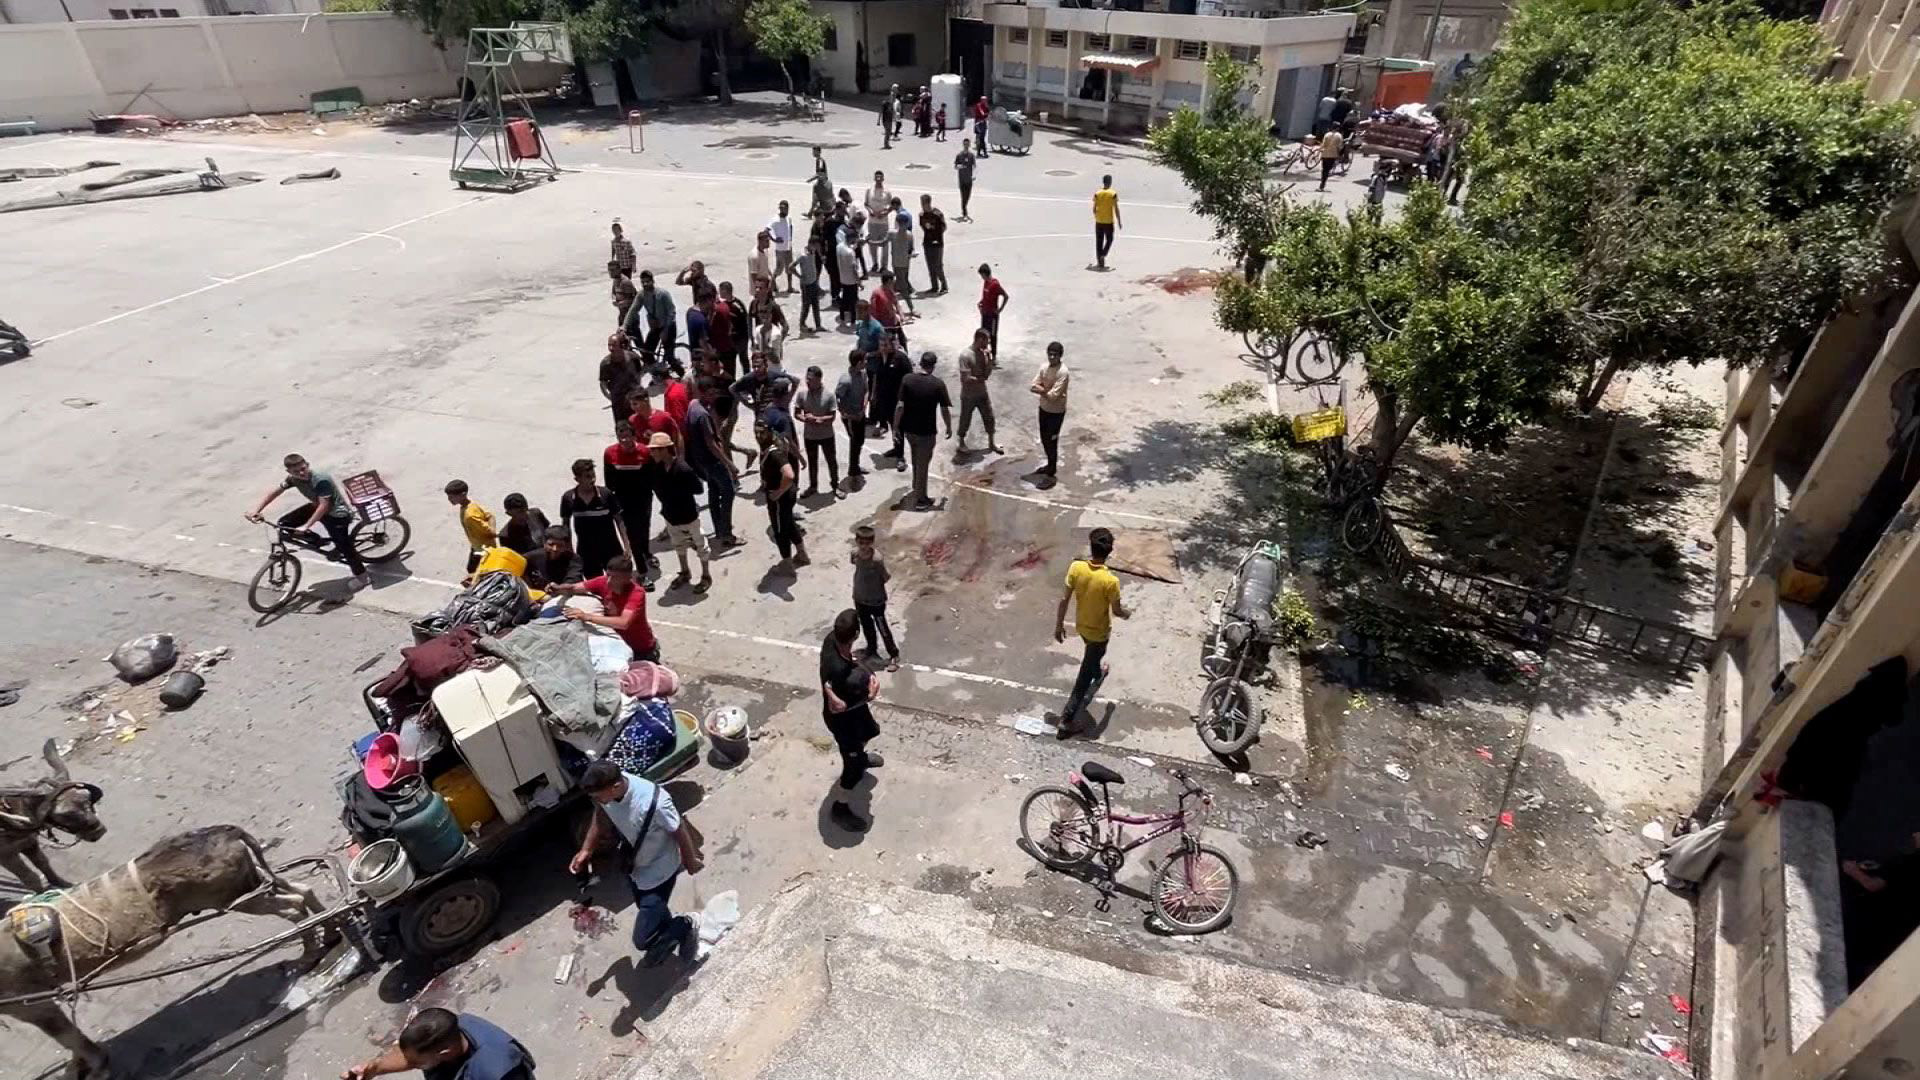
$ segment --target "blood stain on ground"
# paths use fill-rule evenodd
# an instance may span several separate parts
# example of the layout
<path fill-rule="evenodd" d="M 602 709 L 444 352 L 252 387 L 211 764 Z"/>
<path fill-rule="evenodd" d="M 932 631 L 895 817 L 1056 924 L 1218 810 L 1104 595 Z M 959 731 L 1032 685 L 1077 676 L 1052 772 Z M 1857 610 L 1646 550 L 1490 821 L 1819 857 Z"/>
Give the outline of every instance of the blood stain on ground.
<path fill-rule="evenodd" d="M 1202 289 L 1216 287 L 1220 277 L 1219 271 L 1193 267 L 1184 267 L 1162 275 L 1153 275 L 1140 279 L 1140 283 L 1157 286 L 1167 293 L 1178 295 L 1186 295 Z"/>
<path fill-rule="evenodd" d="M 1020 570 L 1027 570 L 1035 568 L 1046 560 L 1046 552 L 1037 548 L 1032 548 L 1018 560 L 1011 564 L 1011 569 Z"/>
<path fill-rule="evenodd" d="M 955 553 L 955 545 L 951 540 L 942 538 L 929 541 L 922 547 L 922 556 L 927 565 L 934 567 L 942 566 L 951 561 Z"/>
<path fill-rule="evenodd" d="M 573 905 L 569 913 L 572 924 L 577 933 L 583 934 L 590 938 L 599 938 L 611 929 L 613 921 L 608 913 L 594 906 L 582 903 Z"/>

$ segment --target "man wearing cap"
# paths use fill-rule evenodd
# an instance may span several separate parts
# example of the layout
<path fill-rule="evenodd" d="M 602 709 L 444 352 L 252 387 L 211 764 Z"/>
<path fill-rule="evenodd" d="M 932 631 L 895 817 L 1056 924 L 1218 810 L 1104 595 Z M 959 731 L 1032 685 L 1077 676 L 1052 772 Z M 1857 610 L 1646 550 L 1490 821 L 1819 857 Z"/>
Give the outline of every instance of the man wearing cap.
<path fill-rule="evenodd" d="M 661 432 L 651 436 L 648 447 L 649 460 L 645 468 L 647 483 L 659 502 L 668 542 L 672 544 L 680 564 L 680 573 L 666 586 L 670 590 L 685 586 L 690 582 L 689 550 L 697 555 L 702 567 L 702 577 L 693 587 L 694 592 L 704 595 L 712 586 L 709 549 L 698 515 L 698 497 L 704 488 L 700 477 L 682 456 L 677 453 L 671 438 Z"/>
<path fill-rule="evenodd" d="M 936 410 L 944 425 L 947 437 L 953 438 L 951 399 L 944 381 L 932 373 L 937 361 L 936 353 L 928 350 L 920 356 L 919 371 L 904 377 L 893 420 L 896 429 L 906 440 L 911 455 L 913 509 L 928 510 L 934 506 L 928 494 L 928 470 L 937 435 L 935 420 Z"/>

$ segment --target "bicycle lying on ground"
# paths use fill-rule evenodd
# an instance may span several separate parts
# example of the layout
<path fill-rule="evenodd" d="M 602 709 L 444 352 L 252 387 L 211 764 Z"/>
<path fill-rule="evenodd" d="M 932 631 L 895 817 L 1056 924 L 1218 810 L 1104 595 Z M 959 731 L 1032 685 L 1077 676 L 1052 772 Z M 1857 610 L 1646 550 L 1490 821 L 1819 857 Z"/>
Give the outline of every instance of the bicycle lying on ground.
<path fill-rule="evenodd" d="M 1030 851 L 1050 868 L 1071 871 L 1098 862 L 1103 911 L 1115 892 L 1117 875 L 1129 852 L 1169 834 L 1178 833 L 1179 843 L 1153 871 L 1150 896 L 1154 914 L 1166 930 L 1178 934 L 1200 934 L 1220 928 L 1229 919 L 1238 891 L 1238 871 L 1223 852 L 1200 841 L 1202 819 L 1213 797 L 1178 770 L 1171 774 L 1183 787 L 1174 811 L 1136 815 L 1114 811 L 1109 787 L 1126 782 L 1120 774 L 1091 760 L 1067 776 L 1071 786 L 1044 785 L 1027 794 L 1020 812 L 1021 833 Z M 1125 826 L 1143 827 L 1148 831 L 1130 840 L 1125 835 Z M 1098 797 L 1089 784 L 1100 784 Z"/>

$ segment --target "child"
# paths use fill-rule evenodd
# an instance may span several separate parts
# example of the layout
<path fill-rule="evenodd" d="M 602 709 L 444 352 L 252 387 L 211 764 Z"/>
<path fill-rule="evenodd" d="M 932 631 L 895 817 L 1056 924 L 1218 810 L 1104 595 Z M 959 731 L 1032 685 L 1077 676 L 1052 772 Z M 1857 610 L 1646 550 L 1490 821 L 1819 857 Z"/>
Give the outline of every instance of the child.
<path fill-rule="evenodd" d="M 899 652 L 885 614 L 887 597 L 886 586 L 891 577 L 875 546 L 876 533 L 873 527 L 862 525 L 855 530 L 855 547 L 850 559 L 853 569 L 853 602 L 865 639 L 867 657 L 877 656 L 876 627 L 880 639 L 884 640 L 889 656 L 886 670 L 891 672 L 899 669 Z"/>
<path fill-rule="evenodd" d="M 471 575 L 482 557 L 484 549 L 495 546 L 497 538 L 492 514 L 468 498 L 469 486 L 463 479 L 449 480 L 444 489 L 449 503 L 459 509 L 459 519 L 470 548 L 470 552 L 465 571 Z"/>
<path fill-rule="evenodd" d="M 935 116 L 935 142 L 946 142 L 947 122 L 947 109 L 943 102 L 938 106 Z"/>
<path fill-rule="evenodd" d="M 528 557 L 542 550 L 546 532 L 551 524 L 542 511 L 536 508 L 530 508 L 524 494 L 515 491 L 504 498 L 503 505 L 508 520 L 499 533 L 500 544 Z"/>

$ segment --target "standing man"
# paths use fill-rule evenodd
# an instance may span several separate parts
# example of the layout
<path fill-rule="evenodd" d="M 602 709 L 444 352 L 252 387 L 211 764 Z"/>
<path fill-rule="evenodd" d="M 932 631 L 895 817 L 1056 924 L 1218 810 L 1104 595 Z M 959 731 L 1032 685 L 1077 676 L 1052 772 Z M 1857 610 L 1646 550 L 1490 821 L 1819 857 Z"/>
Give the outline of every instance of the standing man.
<path fill-rule="evenodd" d="M 466 573 L 471 575 L 483 556 L 484 550 L 496 545 L 497 537 L 493 515 L 469 497 L 469 486 L 465 480 L 455 479 L 447 483 L 444 490 L 449 503 L 459 509 L 459 520 L 470 551 L 466 564 Z"/>
<path fill-rule="evenodd" d="M 640 437 L 651 438 L 653 432 L 625 420 L 616 425 L 616 441 L 603 452 L 603 465 L 608 486 L 618 499 L 626 531 L 637 563 L 641 563 L 641 578 L 644 583 L 649 577 L 648 570 L 658 572 L 658 561 L 652 556 L 650 546 L 653 493 L 648 483 L 649 452 L 639 442 Z M 633 396 L 635 404 L 648 400 L 643 392 Z M 670 446 L 673 437 L 667 435 Z"/>
<path fill-rule="evenodd" d="M 702 261 L 695 259 L 676 276 L 675 284 L 687 286 L 690 291 L 690 304 L 697 304 L 704 295 L 712 292 L 712 283 L 707 275 Z"/>
<path fill-rule="evenodd" d="M 829 815 L 834 824 L 852 833 L 865 833 L 871 824 L 853 810 L 850 800 L 856 788 L 869 769 L 884 765 L 881 755 L 867 751 L 865 745 L 880 734 L 870 707 L 879 694 L 877 677 L 853 658 L 853 643 L 860 633 L 858 612 L 850 607 L 837 615 L 831 631 L 824 637 L 820 657 L 820 677 L 823 693 L 823 719 L 840 753 L 842 767 Z"/>
<path fill-rule="evenodd" d="M 995 420 L 987 382 L 996 365 L 987 330 L 975 329 L 971 347 L 961 350 L 959 357 L 961 388 L 961 415 L 955 455 L 956 459 L 966 450 L 966 440 L 973 414 L 978 413 L 987 436 L 989 452 L 997 455 L 1003 453 L 995 441 Z"/>
<path fill-rule="evenodd" d="M 1338 130 L 1344 135 L 1348 132 L 1349 119 L 1355 108 L 1355 104 L 1351 97 L 1351 90 L 1341 87 L 1336 93 L 1336 100 L 1329 113 L 1330 130 Z"/>
<path fill-rule="evenodd" d="M 1121 601 L 1118 577 L 1104 565 L 1113 548 L 1113 536 L 1107 528 L 1094 528 L 1089 535 L 1089 558 L 1072 562 L 1066 577 L 1065 590 L 1057 607 L 1054 640 L 1064 642 L 1064 620 L 1070 602 L 1074 605 L 1077 631 L 1083 642 L 1083 655 L 1073 688 L 1058 721 L 1057 737 L 1064 740 L 1081 729 L 1078 718 L 1093 685 L 1101 675 L 1111 633 L 1112 617 L 1129 618 L 1130 612 Z"/>
<path fill-rule="evenodd" d="M 891 149 L 894 124 L 894 114 L 897 107 L 897 101 L 891 93 L 880 103 L 879 120 L 883 135 L 883 150 Z"/>
<path fill-rule="evenodd" d="M 815 332 L 824 332 L 821 310 L 821 277 L 824 260 L 822 245 L 817 237 L 810 237 L 807 246 L 796 262 L 801 298 L 799 320 L 800 332 L 804 335 L 807 329 L 807 314 L 812 313 Z"/>
<path fill-rule="evenodd" d="M 1334 171 L 1344 150 L 1345 137 L 1337 127 L 1331 128 L 1320 139 L 1321 155 L 1321 173 L 1318 190 L 1325 191 L 1328 180 Z"/>
<path fill-rule="evenodd" d="M 677 339 L 676 313 L 673 299 L 664 291 L 656 288 L 653 272 L 646 270 L 639 274 L 639 292 L 633 315 L 629 320 L 628 331 L 630 335 L 642 335 L 642 348 L 658 363 L 664 364 L 677 375 L 685 370 L 674 350 Z"/>
<path fill-rule="evenodd" d="M 649 460 L 644 474 L 647 486 L 658 497 L 668 542 L 672 544 L 680 564 L 680 572 L 668 585 L 669 590 L 685 586 L 690 582 L 689 549 L 696 553 L 702 567 L 702 577 L 692 590 L 698 594 L 707 593 L 712 583 L 708 546 L 698 519 L 697 497 L 703 490 L 702 482 L 684 458 L 676 452 L 670 437 L 656 433 L 648 443 Z"/>
<path fill-rule="evenodd" d="M 855 242 L 850 239 L 844 229 L 836 229 L 836 243 L 833 255 L 836 274 L 835 284 L 836 294 L 836 329 L 846 329 L 854 324 L 856 317 L 855 310 L 858 299 L 858 290 L 861 277 Z"/>
<path fill-rule="evenodd" d="M 959 153 L 955 157 L 954 163 L 960 199 L 960 212 L 957 220 L 964 222 L 971 222 L 968 208 L 973 187 L 976 162 L 975 156 L 971 148 L 963 139 Z"/>
<path fill-rule="evenodd" d="M 837 393 L 825 388 L 822 368 L 816 365 L 806 368 L 804 387 L 794 403 L 796 418 L 801 422 L 806 452 L 809 483 L 803 496 L 810 497 L 818 494 L 819 454 L 825 452 L 831 492 L 837 499 L 840 484 L 834 432 L 834 425 L 837 409 Z"/>
<path fill-rule="evenodd" d="M 582 845 L 569 862 L 569 872 L 578 875 L 588 872 L 598 851 L 611 845 L 616 833 L 630 850 L 629 886 L 635 901 L 636 918 L 632 938 L 636 950 L 643 954 L 643 963 L 657 962 L 650 954 L 663 946 L 676 945 L 683 964 L 697 960 L 700 927 L 698 914 L 672 916 L 668 902 L 680 871 L 696 874 L 705 866 L 691 831 L 667 790 L 602 759 L 587 766 L 579 785 L 597 805 Z"/>
<path fill-rule="evenodd" d="M 936 409 L 949 439 L 953 437 L 950 395 L 944 381 L 932 373 L 938 359 L 933 351 L 926 351 L 920 356 L 919 371 L 906 377 L 901 383 L 899 403 L 895 406 L 895 428 L 904 438 L 911 453 L 913 509 L 930 510 L 934 505 L 928 494 L 928 471 L 937 433 L 934 421 Z"/>
<path fill-rule="evenodd" d="M 630 396 L 641 386 L 642 376 L 632 354 L 628 337 L 624 332 L 617 331 L 606 340 L 606 352 L 599 364 L 599 388 L 609 403 L 615 426 L 627 419 Z"/>
<path fill-rule="evenodd" d="M 610 293 L 612 306 L 616 308 L 616 328 L 626 325 L 628 314 L 637 293 L 635 286 L 627 271 L 621 269 L 618 263 L 610 260 L 607 264 L 608 275 L 611 281 Z"/>
<path fill-rule="evenodd" d="M 808 216 L 817 219 L 822 218 L 830 212 L 834 202 L 834 191 L 820 145 L 816 145 L 812 147 L 813 159 L 812 188 L 812 207 Z"/>
<path fill-rule="evenodd" d="M 848 438 L 848 477 L 850 485 L 854 477 L 865 476 L 866 470 L 860 465 L 860 457 L 865 437 L 868 410 L 870 403 L 866 370 L 866 353 L 859 349 L 850 350 L 848 371 L 839 378 L 835 391 L 835 402 Z"/>
<path fill-rule="evenodd" d="M 658 641 L 650 627 L 646 610 L 646 589 L 637 578 L 635 564 L 629 556 L 619 555 L 609 560 L 603 574 L 576 584 L 561 584 L 549 586 L 548 593 L 571 596 L 592 596 L 601 601 L 602 610 L 599 614 L 573 607 L 566 608 L 563 614 L 567 620 L 584 622 L 614 630 L 632 649 L 634 659 L 659 663 L 661 656 Z"/>
<path fill-rule="evenodd" d="M 498 533 L 499 544 L 530 558 L 541 550 L 550 522 L 539 508 L 530 508 L 524 494 L 514 491 L 505 497 L 502 504 L 508 520 Z"/>
<path fill-rule="evenodd" d="M 894 200 L 892 194 L 884 187 L 884 172 L 875 171 L 873 185 L 865 194 L 863 200 L 867 218 L 867 240 L 870 269 L 876 272 L 887 269 L 889 216 Z"/>
<path fill-rule="evenodd" d="M 435 1007 L 420 1010 L 401 1030 L 396 1045 L 371 1060 L 343 1071 L 341 1080 L 363 1080 L 417 1069 L 429 1080 L 534 1080 L 535 1060 L 518 1041 L 503 1030 L 482 1018 Z"/>
<path fill-rule="evenodd" d="M 709 512 L 713 528 L 713 544 L 717 552 L 739 545 L 732 531 L 731 509 L 736 488 L 735 476 L 728 453 L 721 441 L 718 423 L 711 409 L 719 392 L 719 380 L 712 375 L 705 375 L 696 382 L 696 400 L 689 405 L 686 435 L 686 459 L 707 486 Z"/>
<path fill-rule="evenodd" d="M 595 465 L 591 460 L 583 458 L 575 461 L 571 467 L 575 485 L 564 492 L 560 501 L 560 513 L 563 525 L 570 529 L 586 576 L 593 577 L 601 574 L 612 558 L 631 551 L 617 494 L 595 483 Z"/>
<path fill-rule="evenodd" d="M 306 534 L 317 523 L 324 528 L 337 554 L 347 562 L 354 588 L 366 587 L 371 583 L 365 565 L 355 548 L 350 535 L 353 513 L 330 473 L 313 469 L 302 455 L 296 453 L 286 455 L 282 462 L 287 474 L 282 482 L 263 496 L 252 511 L 244 515 L 247 520 L 262 524 L 262 511 L 290 487 L 307 499 L 307 503 L 281 516 L 276 522 L 280 528 Z"/>
<path fill-rule="evenodd" d="M 1047 363 L 1036 375 L 1029 390 L 1038 397 L 1038 425 L 1039 435 L 1048 463 L 1037 471 L 1051 477 L 1057 477 L 1058 442 L 1066 411 L 1069 374 L 1062 361 L 1064 350 L 1061 342 L 1053 341 L 1047 345 Z"/>
<path fill-rule="evenodd" d="M 1118 195 L 1112 186 L 1112 175 L 1103 175 L 1101 188 L 1094 193 L 1092 202 L 1096 245 L 1096 265 L 1099 270 L 1106 270 L 1106 256 L 1113 244 L 1116 230 L 1122 227 Z"/>
<path fill-rule="evenodd" d="M 611 227 L 612 238 L 610 248 L 610 260 L 630 277 L 634 274 L 637 264 L 637 255 L 633 244 L 625 238 L 621 224 L 616 220 Z"/>
<path fill-rule="evenodd" d="M 785 277 L 785 292 L 789 295 L 794 294 L 794 230 L 788 200 L 781 200 L 778 205 L 777 216 L 768 223 L 766 231 L 770 234 L 774 255 L 773 277 Z"/>
<path fill-rule="evenodd" d="M 948 291 L 947 278 L 944 269 L 944 239 L 947 223 L 944 214 L 932 204 L 932 195 L 923 194 L 920 198 L 921 208 L 920 218 L 921 236 L 921 245 L 926 264 L 928 277 L 928 289 L 926 295 L 941 295 Z"/>
<path fill-rule="evenodd" d="M 773 288 L 773 276 L 772 239 L 770 229 L 764 228 L 756 234 L 756 245 L 754 251 L 750 253 L 747 266 L 750 294 L 757 295 L 761 282 L 766 281 L 770 296 Z"/>
<path fill-rule="evenodd" d="M 792 442 L 767 423 L 757 422 L 754 431 L 760 450 L 762 489 L 769 518 L 771 533 L 781 558 L 780 569 L 786 571 L 811 563 L 796 518 L 798 468 Z"/>
<path fill-rule="evenodd" d="M 868 304 L 872 317 L 881 323 L 888 334 L 905 346 L 907 341 L 903 326 L 903 317 L 900 309 L 901 295 L 895 288 L 895 275 L 893 270 L 883 270 L 880 274 L 880 282 L 869 296 Z"/>
<path fill-rule="evenodd" d="M 973 119 L 973 127 L 978 155 L 982 158 L 989 156 L 986 137 L 989 116 L 991 111 L 987 97 L 983 95 L 975 103 L 972 109 Z"/>
<path fill-rule="evenodd" d="M 914 292 L 910 279 L 910 267 L 914 253 L 913 214 L 904 208 L 899 197 L 891 199 L 889 239 L 893 271 L 898 292 L 910 314 L 916 314 L 913 301 Z"/>
<path fill-rule="evenodd" d="M 980 326 L 988 332 L 990 345 L 996 357 L 998 350 L 998 331 L 1001 315 L 1010 300 L 1009 295 L 993 275 L 989 264 L 982 263 L 977 270 L 983 282 L 981 295 L 978 305 L 981 320 Z"/>
<path fill-rule="evenodd" d="M 869 353 L 868 380 L 871 388 L 870 427 L 884 428 L 892 434 L 892 445 L 889 455 L 895 459 L 897 471 L 905 471 L 904 436 L 894 423 L 902 382 L 912 371 L 912 365 L 896 337 L 882 333 L 878 349 Z"/>

